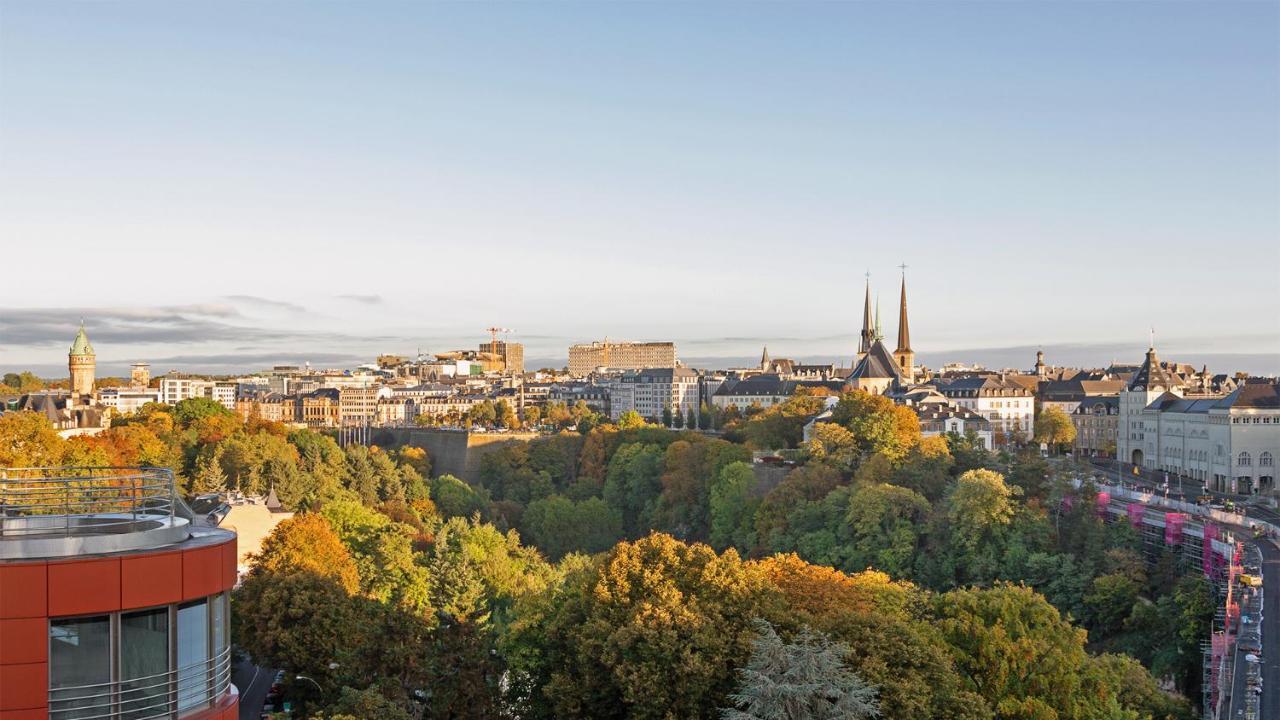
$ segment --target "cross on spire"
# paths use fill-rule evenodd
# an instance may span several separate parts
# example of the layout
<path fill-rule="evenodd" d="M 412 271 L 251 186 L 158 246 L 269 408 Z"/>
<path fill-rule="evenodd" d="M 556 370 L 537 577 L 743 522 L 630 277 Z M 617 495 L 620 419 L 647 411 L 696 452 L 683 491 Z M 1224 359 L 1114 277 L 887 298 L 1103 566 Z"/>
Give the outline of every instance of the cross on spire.
<path fill-rule="evenodd" d="M 905 262 L 896 267 L 899 267 L 903 274 L 905 274 L 905 270 L 909 267 Z"/>

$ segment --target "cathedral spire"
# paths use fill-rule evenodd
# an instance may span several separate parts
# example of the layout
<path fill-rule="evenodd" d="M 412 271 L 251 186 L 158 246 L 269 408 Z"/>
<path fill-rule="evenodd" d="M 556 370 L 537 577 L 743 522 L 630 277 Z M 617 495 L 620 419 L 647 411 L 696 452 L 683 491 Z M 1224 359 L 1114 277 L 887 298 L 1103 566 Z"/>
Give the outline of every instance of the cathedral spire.
<path fill-rule="evenodd" d="M 864 311 L 862 328 L 860 337 L 859 354 L 862 355 L 868 352 L 874 341 L 874 334 L 872 314 L 871 299 L 869 284 L 870 273 L 867 271 L 864 305 Z"/>
<path fill-rule="evenodd" d="M 903 273 L 901 289 L 897 347 L 893 355 L 899 366 L 900 372 L 908 384 L 914 382 L 915 374 L 914 352 L 911 348 L 909 331 L 905 282 L 905 271 L 907 267 L 904 263 L 900 267 Z"/>
<path fill-rule="evenodd" d="M 883 336 L 881 322 L 879 294 L 877 293 L 875 304 L 875 319 L 873 339 L 877 341 L 883 340 Z"/>
<path fill-rule="evenodd" d="M 905 274 L 906 264 L 902 265 L 903 273 L 901 288 L 897 351 L 900 352 L 911 352 L 909 332 L 907 304 L 907 298 L 905 286 Z"/>
<path fill-rule="evenodd" d="M 767 346 L 764 346 L 760 363 L 760 369 L 765 372 L 768 372 L 772 364 L 771 359 L 767 350 Z"/>

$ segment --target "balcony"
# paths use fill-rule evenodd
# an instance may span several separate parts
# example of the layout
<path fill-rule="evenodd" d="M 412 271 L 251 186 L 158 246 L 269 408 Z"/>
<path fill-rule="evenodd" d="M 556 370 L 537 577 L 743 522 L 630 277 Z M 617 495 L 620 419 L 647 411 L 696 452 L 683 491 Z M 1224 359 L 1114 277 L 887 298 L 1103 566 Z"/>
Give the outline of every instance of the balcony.
<path fill-rule="evenodd" d="M 188 537 L 195 516 L 179 496 L 172 471 L 161 468 L 60 468 L 0 468 L 0 560 L 64 557 L 154 548 L 181 542 Z"/>
<path fill-rule="evenodd" d="M 137 720 L 181 717 L 209 706 L 231 690 L 231 647 L 224 647 L 210 658 L 172 670 L 113 682 L 51 688 L 48 712 L 49 720 Z"/>

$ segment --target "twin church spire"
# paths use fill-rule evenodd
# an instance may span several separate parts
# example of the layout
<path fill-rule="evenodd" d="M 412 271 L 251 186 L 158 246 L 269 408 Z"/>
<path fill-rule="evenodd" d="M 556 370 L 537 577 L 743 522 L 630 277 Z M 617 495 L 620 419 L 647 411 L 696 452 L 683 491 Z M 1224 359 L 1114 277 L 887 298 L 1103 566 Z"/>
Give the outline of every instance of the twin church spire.
<path fill-rule="evenodd" d="M 907 265 L 899 266 L 903 272 L 901 283 L 897 348 L 892 354 L 904 377 L 909 379 L 914 378 L 914 353 L 911 348 L 907 306 L 907 299 L 905 283 L 905 272 Z M 858 354 L 859 359 L 867 354 L 875 344 L 883 340 L 879 319 L 879 303 L 877 297 L 874 320 L 872 313 L 872 304 L 868 271 L 866 279 L 863 320 Z"/>

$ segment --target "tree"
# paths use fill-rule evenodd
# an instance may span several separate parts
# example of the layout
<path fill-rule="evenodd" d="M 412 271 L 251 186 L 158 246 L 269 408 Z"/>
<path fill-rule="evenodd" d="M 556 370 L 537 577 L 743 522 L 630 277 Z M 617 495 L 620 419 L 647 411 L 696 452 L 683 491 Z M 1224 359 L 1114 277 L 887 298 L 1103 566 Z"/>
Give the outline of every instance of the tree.
<path fill-rule="evenodd" d="M 914 412 L 908 408 L 897 405 L 891 400 L 881 395 L 874 395 L 858 390 L 842 393 L 839 401 L 832 411 L 831 421 L 843 426 L 853 434 L 858 448 L 866 455 L 880 453 L 895 462 L 905 456 L 908 450 L 920 441 L 919 421 Z"/>
<path fill-rule="evenodd" d="M 494 405 L 494 418 L 493 423 L 495 427 L 502 428 L 513 429 L 519 427 L 519 421 L 513 408 L 504 400 L 498 400 Z"/>
<path fill-rule="evenodd" d="M 803 445 L 812 462 L 825 463 L 843 472 L 851 472 L 858 462 L 860 452 L 854 435 L 841 425 L 828 422 L 815 423 L 811 438 Z"/>
<path fill-rule="evenodd" d="M 729 696 L 737 708 L 721 710 L 723 720 L 859 720 L 880 716 L 877 691 L 845 666 L 844 659 L 850 648 L 803 627 L 791 642 L 784 642 L 767 620 L 757 620 L 755 625 L 757 633 L 750 660 L 739 672 L 739 690 Z"/>
<path fill-rule="evenodd" d="M 662 488 L 661 481 L 664 451 L 659 445 L 636 443 L 628 443 L 621 446 L 610 460 L 603 490 L 603 497 L 606 503 L 620 513 L 628 537 L 636 537 L 652 529 L 654 514 Z"/>
<path fill-rule="evenodd" d="M 719 555 L 703 544 L 686 545 L 664 534 L 653 534 L 634 542 L 622 542 L 596 561 L 572 563 L 562 583 L 518 605 L 516 615 L 500 643 L 510 664 L 509 700 L 523 709 L 529 719 L 588 717 L 596 720 L 710 718 L 734 685 L 733 669 L 745 663 L 751 654 L 752 620 L 760 615 L 766 586 L 762 574 L 742 562 L 733 550 Z"/>
<path fill-rule="evenodd" d="M 332 578 L 340 589 L 350 594 L 359 591 L 359 574 L 353 559 L 325 517 L 313 514 L 302 514 L 284 520 L 264 539 L 261 551 L 251 558 L 253 565 L 249 574 L 280 574 L 296 572 L 310 572 L 322 577 Z"/>
<path fill-rule="evenodd" d="M 636 410 L 628 410 L 621 414 L 617 422 L 617 426 L 621 429 L 630 429 L 643 427 L 648 424 L 642 416 Z"/>
<path fill-rule="evenodd" d="M 895 577 L 909 576 L 919 541 L 918 529 L 929 510 L 929 503 L 923 496 L 909 489 L 886 484 L 865 484 L 856 488 L 850 497 L 846 518 L 853 532 L 855 554 L 851 563 L 853 567 L 873 567 L 884 571 Z"/>
<path fill-rule="evenodd" d="M 535 405 L 528 405 L 522 411 L 523 421 L 525 425 L 531 428 L 538 428 L 542 419 L 541 408 Z"/>
<path fill-rule="evenodd" d="M 446 473 L 431 481 L 431 499 L 445 518 L 458 516 L 467 517 L 483 511 L 488 501 L 486 497 L 464 481 Z"/>
<path fill-rule="evenodd" d="M 493 426 L 497 418 L 497 411 L 492 401 L 488 400 L 484 400 L 473 405 L 467 411 L 466 418 L 470 424 L 485 426 Z"/>
<path fill-rule="evenodd" d="M 698 420 L 698 416 L 693 407 L 690 407 L 687 412 L 685 423 L 685 426 L 689 429 L 699 429 Z"/>
<path fill-rule="evenodd" d="M 718 474 L 710 489 L 710 544 L 720 552 L 729 547 L 736 547 L 742 552 L 749 551 L 755 544 L 755 509 L 759 502 L 751 497 L 751 491 L 755 485 L 755 475 L 749 462 L 737 461 L 724 466 Z"/>
<path fill-rule="evenodd" d="M 204 397 L 193 397 L 178 402 L 173 408 L 174 419 L 183 427 L 192 427 L 199 419 L 218 416 L 234 416 L 233 412 L 217 401 Z"/>
<path fill-rule="evenodd" d="M 1034 436 L 1036 441 L 1047 444 L 1057 452 L 1064 446 L 1074 443 L 1076 436 L 1076 429 L 1070 417 L 1062 410 L 1054 405 L 1042 409 L 1034 424 Z"/>
<path fill-rule="evenodd" d="M 758 411 L 742 424 L 742 432 L 748 444 L 759 449 L 777 449 L 797 447 L 803 441 L 803 428 L 810 418 L 821 411 L 825 402 L 823 398 L 809 395 L 796 395 L 777 405 Z"/>
<path fill-rule="evenodd" d="M 938 627 L 954 650 L 957 663 L 973 689 L 999 711 L 999 717 L 1123 718 L 1123 710 L 1115 691 L 1088 672 L 1090 660 L 1085 651 L 1085 631 L 1072 627 L 1042 596 L 1023 586 L 1001 584 L 989 589 L 953 590 L 934 599 Z"/>
<path fill-rule="evenodd" d="M 668 427 L 672 427 L 673 418 L 672 415 L 672 411 L 670 407 L 664 407 L 662 412 L 661 421 L 663 426 Z"/>
<path fill-rule="evenodd" d="M 571 552 L 597 553 L 606 550 L 623 537 L 623 524 L 621 514 L 598 497 L 575 502 L 558 494 L 529 503 L 522 517 L 521 525 L 528 540 L 551 559 L 556 560 Z"/>
<path fill-rule="evenodd" d="M 11 412 L 0 415 L 0 467 L 50 467 L 59 465 L 65 450 L 65 443 L 45 416 L 32 412 Z"/>
<path fill-rule="evenodd" d="M 221 467 L 221 448 L 215 448 L 214 452 L 208 457 L 198 462 L 197 470 L 191 482 L 191 493 L 196 494 L 221 492 L 227 489 L 227 478 Z"/>
<path fill-rule="evenodd" d="M 999 473 L 987 470 L 971 470 L 960 476 L 948 499 L 948 518 L 951 524 L 954 542 L 962 548 L 973 551 L 984 542 L 999 533 L 1000 529 L 1008 525 L 1013 516 L 1013 490 L 1008 487 Z"/>

